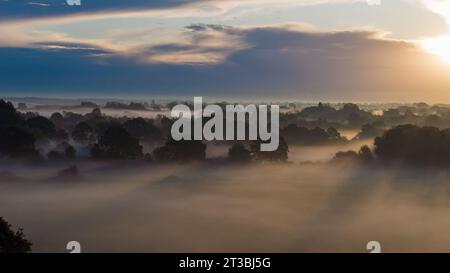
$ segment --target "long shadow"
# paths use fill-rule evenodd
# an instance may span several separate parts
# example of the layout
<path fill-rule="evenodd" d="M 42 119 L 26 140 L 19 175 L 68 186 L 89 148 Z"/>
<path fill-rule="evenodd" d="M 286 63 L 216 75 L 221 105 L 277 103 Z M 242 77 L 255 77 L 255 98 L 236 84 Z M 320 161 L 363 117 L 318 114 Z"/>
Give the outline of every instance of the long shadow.
<path fill-rule="evenodd" d="M 395 168 L 387 170 L 378 166 L 371 167 L 369 166 L 355 166 L 348 176 L 344 178 L 342 184 L 334 194 L 332 198 L 321 207 L 318 213 L 313 216 L 308 220 L 299 228 L 299 233 L 302 238 L 291 243 L 291 251 L 300 252 L 310 249 L 319 249 L 326 248 L 326 239 L 335 239 L 338 231 L 333 231 L 333 227 L 339 228 L 344 224 L 348 225 L 357 220 L 352 218 L 358 208 L 374 191 L 381 182 L 386 181 L 391 183 L 401 179 L 407 173 L 403 167 L 399 169 Z M 361 252 L 365 250 L 365 242 L 361 242 Z M 335 249 L 323 249 L 323 251 L 331 252 L 336 251 Z"/>

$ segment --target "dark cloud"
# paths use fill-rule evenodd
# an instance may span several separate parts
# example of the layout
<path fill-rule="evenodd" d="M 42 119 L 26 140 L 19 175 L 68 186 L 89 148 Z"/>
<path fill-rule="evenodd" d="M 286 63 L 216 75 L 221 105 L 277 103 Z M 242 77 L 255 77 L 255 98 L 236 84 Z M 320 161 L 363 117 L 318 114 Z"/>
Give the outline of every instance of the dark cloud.
<path fill-rule="evenodd" d="M 56 49 L 38 49 L 0 48 L 0 90 L 34 93 L 38 92 L 42 93 L 86 95 L 157 94 L 180 95 L 270 97 L 294 97 L 300 99 L 367 100 L 402 100 L 411 98 L 424 99 L 432 95 L 443 95 L 450 86 L 448 72 L 436 70 L 437 66 L 431 61 L 431 57 L 409 43 L 375 38 L 375 32 L 355 31 L 324 33 L 306 32 L 276 28 L 235 29 L 226 27 L 226 31 L 238 36 L 250 46 L 230 54 L 222 63 L 201 65 L 144 63 L 142 60 L 154 54 L 169 54 L 192 49 L 188 46 L 174 44 L 162 45 L 144 50 L 141 54 L 125 57 L 107 52 L 103 55 L 85 45 Z M 203 27 L 197 26 L 195 32 L 205 31 Z"/>
<path fill-rule="evenodd" d="M 184 27 L 189 30 L 191 30 L 195 32 L 201 32 L 209 30 L 222 31 L 232 30 L 234 29 L 228 26 L 217 24 L 194 24 Z"/>
<path fill-rule="evenodd" d="M 27 18 L 53 16 L 61 16 L 74 14 L 113 11 L 139 10 L 146 9 L 158 9 L 171 7 L 175 7 L 195 2 L 200 0 L 81 0 L 81 6 L 69 6 L 66 0 L 37 0 L 33 1 L 29 0 L 2 0 L 0 3 L 0 20 L 7 20 L 17 18 Z"/>

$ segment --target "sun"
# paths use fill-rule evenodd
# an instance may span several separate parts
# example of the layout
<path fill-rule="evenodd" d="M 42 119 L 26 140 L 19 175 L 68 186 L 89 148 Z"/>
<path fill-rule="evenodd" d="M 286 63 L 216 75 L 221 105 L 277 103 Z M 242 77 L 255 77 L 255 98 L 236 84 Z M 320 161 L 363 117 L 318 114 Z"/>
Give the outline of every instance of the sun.
<path fill-rule="evenodd" d="M 442 36 L 440 37 L 432 38 L 424 40 L 421 42 L 422 46 L 426 51 L 430 53 L 438 56 L 444 60 L 444 61 L 449 63 L 450 65 L 450 36 Z"/>

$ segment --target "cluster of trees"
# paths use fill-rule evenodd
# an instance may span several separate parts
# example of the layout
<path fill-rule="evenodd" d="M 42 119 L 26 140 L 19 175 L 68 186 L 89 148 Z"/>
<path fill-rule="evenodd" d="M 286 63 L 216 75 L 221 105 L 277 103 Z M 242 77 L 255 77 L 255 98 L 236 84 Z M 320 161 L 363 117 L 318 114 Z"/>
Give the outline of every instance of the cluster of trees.
<path fill-rule="evenodd" d="M 355 139 L 360 140 L 369 139 L 373 139 L 376 137 L 381 136 L 384 132 L 386 130 L 379 128 L 384 126 L 378 126 L 375 124 L 364 124 L 361 128 L 361 129 L 355 138 Z"/>
<path fill-rule="evenodd" d="M 326 130 L 319 127 L 317 127 L 310 129 L 305 127 L 301 127 L 294 124 L 290 124 L 280 130 L 280 136 L 281 134 L 288 144 L 309 145 L 316 145 L 333 144 L 344 143 L 348 141 L 344 136 L 343 138 L 335 128 L 331 127 Z"/>
<path fill-rule="evenodd" d="M 200 141 L 175 141 L 168 137 L 173 120 L 162 116 L 153 119 L 135 118 L 114 118 L 103 115 L 98 107 L 89 113 L 84 115 L 69 112 L 55 113 L 48 118 L 30 112 L 21 113 L 9 102 L 0 99 L 0 158 L 23 159 L 31 159 L 35 160 L 45 158 L 52 160 L 75 159 L 81 147 L 94 159 L 144 159 L 161 162 L 182 162 L 194 160 L 205 160 L 207 145 Z M 364 146 L 359 152 L 341 152 L 336 155 L 337 160 L 350 159 L 379 162 L 389 162 L 396 161 L 427 165 L 441 165 L 450 164 L 450 129 L 443 129 L 436 127 L 413 125 L 400 125 L 386 131 L 383 128 L 393 121 L 423 115 L 424 120 L 432 120 L 438 117 L 442 121 L 446 116 L 450 116 L 450 110 L 444 107 L 432 106 L 421 104 L 388 110 L 381 116 L 377 117 L 360 109 L 355 104 L 345 104 L 342 109 L 335 109 L 327 105 L 320 104 L 317 106 L 305 108 L 300 113 L 285 115 L 292 122 L 282 128 L 279 149 L 273 152 L 260 152 L 259 141 L 235 143 L 229 150 L 229 158 L 235 162 L 246 162 L 254 160 L 287 161 L 289 149 L 287 144 L 318 145 L 348 142 L 346 138 L 341 136 L 336 127 L 324 127 L 312 126 L 317 123 L 330 124 L 323 120 L 328 119 L 349 124 L 351 117 L 356 120 L 355 115 L 360 117 L 358 123 L 362 123 L 360 131 L 356 139 L 375 139 L 373 151 Z M 143 146 L 149 142 L 156 148 L 150 153 L 145 153 Z M 309 119 L 305 126 L 298 125 L 301 120 L 296 120 L 295 115 Z"/>
<path fill-rule="evenodd" d="M 421 127 L 407 124 L 409 125 L 401 125 L 390 129 L 386 131 L 380 136 L 375 138 L 373 150 L 366 146 L 362 147 L 359 152 L 350 151 L 344 152 L 338 152 L 335 157 L 335 160 L 353 160 L 385 164 L 392 163 L 403 163 L 424 166 L 450 166 L 450 129 L 441 129 L 434 127 Z"/>
<path fill-rule="evenodd" d="M 128 110 L 144 110 L 144 111 L 149 109 L 149 105 L 146 103 L 131 102 L 128 104 L 123 103 L 119 102 L 107 102 L 105 106 L 105 108 L 113 109 Z"/>
<path fill-rule="evenodd" d="M 39 154 L 35 147 L 35 141 L 36 139 L 32 132 L 35 128 L 29 127 L 29 126 L 37 123 L 33 121 L 27 123 L 25 119 L 19 114 L 11 103 L 6 101 L 0 100 L 0 156 L 12 158 L 35 158 L 39 156 Z"/>
<path fill-rule="evenodd" d="M 344 104 L 342 108 L 338 109 L 326 104 L 320 103 L 317 106 L 307 107 L 298 113 L 298 118 L 306 120 L 326 120 L 344 124 L 349 127 L 355 128 L 359 128 L 363 124 L 373 121 L 375 117 L 369 112 L 362 110 L 355 104 L 350 103 Z"/>
<path fill-rule="evenodd" d="M 401 125 L 389 130 L 382 136 L 375 139 L 375 145 L 374 152 L 377 158 L 384 162 L 391 162 L 396 161 L 424 165 L 446 165 L 450 164 L 450 129 L 445 129 L 441 130 L 435 127 L 420 127 L 413 125 Z"/>
<path fill-rule="evenodd" d="M 250 148 L 247 148 L 245 144 L 241 143 L 236 143 L 229 148 L 228 155 L 232 162 L 240 163 L 249 162 L 253 160 L 256 161 L 286 162 L 288 159 L 289 148 L 286 142 L 282 136 L 280 140 L 278 149 L 274 151 L 268 152 L 262 152 L 260 149 L 261 141 L 253 141 L 249 143 Z"/>
<path fill-rule="evenodd" d="M 336 108 L 328 104 L 320 103 L 316 106 L 307 107 L 297 112 L 289 111 L 280 116 L 281 126 L 285 127 L 291 124 L 295 124 L 300 127 L 313 128 L 318 127 L 322 128 L 351 129 L 359 129 L 364 125 L 366 128 L 362 128 L 363 134 L 360 138 L 365 138 L 365 135 L 371 136 L 378 136 L 384 129 L 406 124 L 410 124 L 418 126 L 431 126 L 443 129 L 450 127 L 450 105 L 435 105 L 431 106 L 425 103 L 418 103 L 411 105 L 396 106 L 395 108 L 371 110 L 362 110 L 359 106 L 349 103 L 345 104 L 340 108 Z M 378 132 L 371 131 L 367 131 L 367 125 L 374 127 Z M 296 109 L 294 106 L 291 110 Z"/>
<path fill-rule="evenodd" d="M 366 145 L 363 145 L 358 152 L 352 151 L 347 151 L 343 152 L 343 151 L 336 153 L 335 157 L 334 157 L 333 161 L 339 162 L 346 161 L 359 162 L 370 163 L 374 162 L 374 157 L 372 152 L 370 148 Z"/>
<path fill-rule="evenodd" d="M 0 216 L 0 253 L 26 253 L 31 252 L 32 243 L 28 240 L 26 238 L 23 232 L 23 229 L 20 228 L 16 231 L 13 230 L 11 225 L 4 219 Z"/>
<path fill-rule="evenodd" d="M 36 160 L 45 158 L 52 160 L 74 159 L 77 155 L 77 147 L 89 151 L 89 155 L 95 159 L 143 159 L 161 162 L 182 162 L 194 160 L 205 160 L 206 154 L 206 144 L 200 141 L 174 141 L 170 136 L 168 137 L 173 120 L 161 116 L 156 119 L 132 118 L 114 118 L 103 115 L 97 107 L 90 113 L 84 115 L 68 112 L 52 114 L 50 119 L 33 113 L 19 113 L 10 102 L 0 100 L 0 156 L 15 159 L 31 158 Z M 286 161 L 288 150 L 286 142 L 281 139 L 280 148 L 276 151 L 268 153 L 259 153 L 259 142 L 248 144 L 249 148 L 245 148 L 240 152 L 248 153 L 248 157 L 240 155 L 239 149 L 235 152 L 236 146 L 230 154 L 231 159 L 248 161 L 250 159 L 259 160 Z M 161 146 L 150 153 L 144 153 L 143 144 L 150 143 Z M 45 154 L 41 152 L 47 150 Z"/>
<path fill-rule="evenodd" d="M 115 118 L 104 116 L 98 108 L 85 115 L 68 112 L 52 114 L 50 119 L 30 112 L 25 114 L 19 113 L 10 102 L 0 100 L 0 156 L 12 159 L 34 159 L 47 158 L 51 160 L 72 159 L 76 157 L 77 151 L 75 147 L 86 147 L 91 150 L 91 155 L 96 158 L 139 158 L 143 152 L 139 142 L 164 142 L 162 135 L 169 130 L 170 125 L 166 118 L 159 118 L 160 127 L 156 127 L 153 120 L 146 120 L 142 118 L 131 119 L 125 118 Z"/>
<path fill-rule="evenodd" d="M 115 159 L 138 159 L 143 156 L 142 147 L 139 143 L 139 140 L 131 135 L 126 129 L 121 126 L 110 126 L 100 137 L 97 143 L 92 147 L 91 152 L 92 157 L 96 158 Z"/>

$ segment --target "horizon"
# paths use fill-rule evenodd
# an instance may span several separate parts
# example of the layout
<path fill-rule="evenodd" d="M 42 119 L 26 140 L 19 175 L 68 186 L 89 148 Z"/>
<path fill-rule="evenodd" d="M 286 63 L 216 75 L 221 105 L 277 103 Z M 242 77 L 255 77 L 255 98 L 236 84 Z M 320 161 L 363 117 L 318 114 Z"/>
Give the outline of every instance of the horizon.
<path fill-rule="evenodd" d="M 250 103 L 254 102 L 261 103 L 290 103 L 313 104 L 323 103 L 336 105 L 337 104 L 353 103 L 360 105 L 411 105 L 421 103 L 425 103 L 429 105 L 450 105 L 450 102 L 434 101 L 423 101 L 411 99 L 410 101 L 406 100 L 402 101 L 366 101 L 344 100 L 311 100 L 275 98 L 260 98 L 256 99 L 252 98 L 226 97 L 222 97 L 204 96 L 204 101 L 208 103 L 223 102 Z M 24 100 L 28 99 L 43 100 L 59 100 L 64 101 L 64 100 L 76 102 L 85 101 L 101 101 L 106 102 L 109 100 L 113 101 L 136 102 L 150 102 L 154 100 L 157 102 L 169 102 L 173 101 L 186 102 L 193 101 L 194 96 L 179 96 L 151 95 L 143 96 L 139 95 L 133 96 L 91 96 L 93 97 L 85 96 L 71 95 L 64 97 L 65 96 L 49 95 L 35 95 L 31 96 L 23 95 L 12 95 L 10 96 L 2 96 L 0 98 L 8 101 L 15 100 Z"/>

